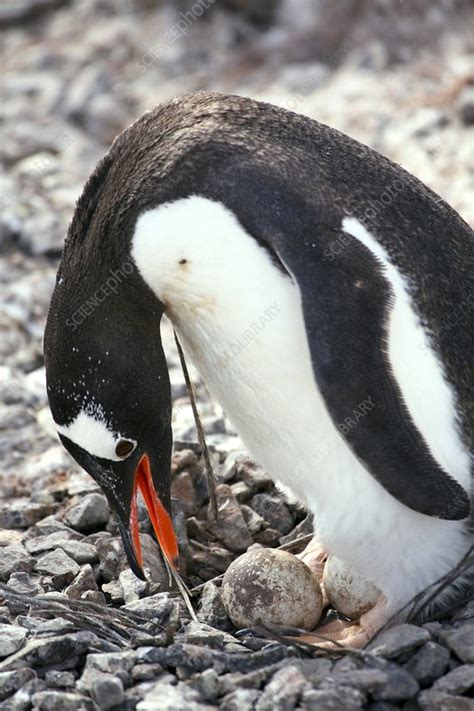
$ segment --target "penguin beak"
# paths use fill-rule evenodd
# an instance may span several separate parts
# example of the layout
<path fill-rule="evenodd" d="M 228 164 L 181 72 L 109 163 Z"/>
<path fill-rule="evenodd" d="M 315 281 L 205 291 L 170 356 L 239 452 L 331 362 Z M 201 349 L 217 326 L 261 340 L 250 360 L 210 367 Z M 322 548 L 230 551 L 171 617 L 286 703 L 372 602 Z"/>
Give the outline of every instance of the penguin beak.
<path fill-rule="evenodd" d="M 124 536 L 121 528 L 126 553 L 132 569 L 138 577 L 144 579 L 142 550 L 139 535 L 137 505 L 137 495 L 140 490 L 145 502 L 158 542 L 165 557 L 170 566 L 176 570 L 178 566 L 178 545 L 171 518 L 157 494 L 153 481 L 149 457 L 145 454 L 141 457 L 136 468 L 134 478 L 128 530 Z"/>
<path fill-rule="evenodd" d="M 153 479 L 149 456 L 145 454 L 141 457 L 136 466 L 131 472 L 121 469 L 117 470 L 103 469 L 90 455 L 75 457 L 89 474 L 98 481 L 107 497 L 110 506 L 115 513 L 125 552 L 131 569 L 139 579 L 147 580 L 143 569 L 143 559 L 139 533 L 137 502 L 138 491 L 142 494 L 156 535 L 163 554 L 167 562 L 174 570 L 178 570 L 178 545 L 171 518 L 157 492 Z M 68 449 L 74 457 L 75 446 L 68 441 Z"/>

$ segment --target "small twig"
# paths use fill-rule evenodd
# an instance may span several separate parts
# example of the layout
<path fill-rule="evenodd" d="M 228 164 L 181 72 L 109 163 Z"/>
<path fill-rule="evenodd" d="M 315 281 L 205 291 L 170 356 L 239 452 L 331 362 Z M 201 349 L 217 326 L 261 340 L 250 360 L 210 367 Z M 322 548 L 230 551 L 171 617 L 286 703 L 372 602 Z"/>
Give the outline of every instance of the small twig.
<path fill-rule="evenodd" d="M 177 336 L 176 331 L 173 331 L 187 390 L 191 405 L 196 427 L 198 439 L 204 461 L 206 477 L 208 483 L 211 507 L 213 518 L 217 521 L 218 516 L 215 477 L 202 425 L 196 403 L 194 389 L 189 374 L 183 351 Z"/>
<path fill-rule="evenodd" d="M 175 581 L 180 593 L 193 620 L 197 622 L 197 617 L 191 603 L 191 594 L 184 581 L 176 570 L 172 568 L 165 557 L 163 557 L 168 573 Z"/>
<path fill-rule="evenodd" d="M 127 645 L 132 633 L 144 630 L 144 620 L 139 614 L 131 611 L 123 611 L 82 600 L 66 600 L 48 599 L 41 595 L 33 596 L 17 593 L 8 584 L 0 584 L 0 597 L 13 602 L 21 603 L 34 609 L 39 617 L 50 616 L 62 617 L 72 622 L 78 628 L 92 630 L 100 637 L 121 645 Z M 155 622 L 155 626 L 161 630 L 165 628 L 161 625 Z"/>
<path fill-rule="evenodd" d="M 293 550 L 293 548 L 297 548 L 302 543 L 308 542 L 314 537 L 314 533 L 309 533 L 311 534 L 306 534 L 280 546 L 276 549 L 280 550 L 289 551 Z"/>
<path fill-rule="evenodd" d="M 315 631 L 308 632 L 304 630 L 297 629 L 291 631 L 303 634 L 310 634 L 323 642 L 330 641 L 335 644 L 335 648 L 323 648 L 311 643 L 299 641 L 297 637 L 288 637 L 274 629 L 270 629 L 261 624 L 255 627 L 254 630 L 266 639 L 271 639 L 287 646 L 292 646 L 312 657 L 331 657 L 343 655 L 363 659 L 364 661 L 373 658 L 373 654 L 359 649 L 344 647 L 341 643 L 329 639 L 323 635 L 318 635 Z"/>

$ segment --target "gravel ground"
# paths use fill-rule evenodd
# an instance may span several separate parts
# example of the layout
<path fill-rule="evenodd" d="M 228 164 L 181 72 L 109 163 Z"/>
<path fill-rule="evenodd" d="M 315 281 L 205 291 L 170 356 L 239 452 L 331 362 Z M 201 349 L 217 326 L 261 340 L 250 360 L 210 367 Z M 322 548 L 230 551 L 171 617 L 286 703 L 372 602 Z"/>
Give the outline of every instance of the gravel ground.
<path fill-rule="evenodd" d="M 187 26 L 173 4 L 133 0 L 25 1 L 0 7 L 0 24 L 5 30 L 4 126 L 2 146 L 0 268 L 1 387 L 0 450 L 2 461 L 0 519 L 0 709 L 140 709 L 311 710 L 474 709 L 474 601 L 438 621 L 394 626 L 361 653 L 320 653 L 281 643 L 263 632 L 237 631 L 225 614 L 219 594 L 220 577 L 232 561 L 250 546 L 302 548 L 296 541 L 312 531 L 306 512 L 283 499 L 268 474 L 251 462 L 230 423 L 190 368 L 218 482 L 219 520 L 213 521 L 192 415 L 169 326 L 164 331 L 174 402 L 173 506 L 185 580 L 194 593 L 197 622 L 171 587 L 143 507 L 139 510 L 145 561 L 149 567 L 149 582 L 137 581 L 127 568 L 116 525 L 97 485 L 72 462 L 55 437 L 46 401 L 41 339 L 62 241 L 83 182 L 114 136 L 141 112 L 185 89 L 211 88 L 255 96 L 310 115 L 345 131 L 400 162 L 448 200 L 472 224 L 474 71 L 469 59 L 474 43 L 468 32 L 469 3 L 415 3 L 411 10 L 400 4 L 394 16 L 390 3 L 375 3 L 369 14 L 364 3 L 290 2 L 217 2 L 198 17 L 195 3 L 178 3 L 188 14 Z"/>

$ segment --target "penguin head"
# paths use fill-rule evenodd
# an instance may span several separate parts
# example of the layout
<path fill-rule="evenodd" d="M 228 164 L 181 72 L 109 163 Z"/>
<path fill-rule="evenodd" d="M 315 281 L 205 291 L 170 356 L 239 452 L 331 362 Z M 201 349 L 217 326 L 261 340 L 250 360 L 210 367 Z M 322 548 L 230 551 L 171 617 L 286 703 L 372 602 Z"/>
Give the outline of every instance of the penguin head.
<path fill-rule="evenodd" d="M 170 468 L 172 444 L 171 423 L 171 401 L 169 376 L 160 336 L 160 323 L 165 307 L 140 275 L 130 252 L 135 226 L 140 214 L 166 200 L 165 192 L 173 187 L 173 181 L 163 180 L 165 165 L 174 151 L 162 148 L 163 126 L 155 112 L 146 114 L 116 138 L 110 149 L 91 174 L 77 203 L 64 246 L 45 331 L 44 348 L 49 403 L 61 441 L 76 460 L 101 486 L 117 519 L 130 566 L 138 577 L 144 577 L 137 522 L 136 493 L 142 492 L 155 531 L 165 557 L 172 566 L 177 559 L 177 544 L 171 521 Z"/>
<path fill-rule="evenodd" d="M 163 308 L 133 268 L 114 291 L 102 300 L 91 301 L 90 294 L 97 294 L 107 275 L 89 266 L 87 276 L 72 268 L 68 255 L 64 253 L 47 321 L 44 343 L 48 399 L 61 442 L 81 467 L 93 477 L 103 490 L 116 517 L 130 566 L 137 576 L 144 579 L 143 564 L 139 539 L 136 496 L 141 491 L 164 556 L 173 567 L 177 565 L 178 547 L 171 519 L 170 464 L 172 447 L 170 386 L 168 370 L 160 336 L 160 324 Z"/>

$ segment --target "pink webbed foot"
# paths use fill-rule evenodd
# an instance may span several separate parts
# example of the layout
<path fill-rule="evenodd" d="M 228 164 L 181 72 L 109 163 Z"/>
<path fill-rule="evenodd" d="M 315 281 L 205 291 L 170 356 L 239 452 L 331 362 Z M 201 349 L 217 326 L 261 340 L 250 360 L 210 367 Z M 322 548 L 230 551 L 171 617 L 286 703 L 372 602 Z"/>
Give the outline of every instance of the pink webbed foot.
<path fill-rule="evenodd" d="M 339 647 L 359 649 L 364 647 L 389 620 L 390 616 L 384 596 L 380 596 L 375 606 L 361 616 L 358 621 L 349 621 L 335 620 L 308 633 L 291 639 L 327 649 L 335 650 Z"/>

